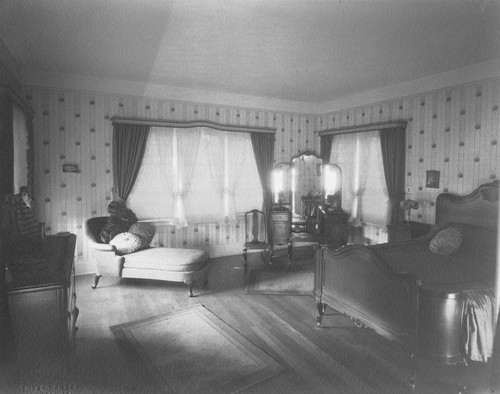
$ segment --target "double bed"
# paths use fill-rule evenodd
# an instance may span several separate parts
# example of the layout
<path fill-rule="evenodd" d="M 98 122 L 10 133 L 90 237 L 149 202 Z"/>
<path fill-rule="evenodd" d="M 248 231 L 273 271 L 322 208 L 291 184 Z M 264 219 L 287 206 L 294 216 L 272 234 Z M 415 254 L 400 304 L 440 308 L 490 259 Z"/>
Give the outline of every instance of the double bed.
<path fill-rule="evenodd" d="M 370 327 L 383 336 L 400 341 L 408 350 L 411 361 L 410 385 L 414 387 L 416 380 L 414 357 L 416 353 L 441 364 L 456 364 L 468 359 L 485 362 L 491 355 L 493 339 L 493 327 L 497 248 L 498 206 L 499 182 L 483 184 L 465 197 L 442 192 L 436 199 L 436 224 L 428 234 L 415 240 L 369 246 L 354 244 L 335 250 L 321 245 L 316 251 L 316 267 L 314 291 L 319 314 L 316 322 L 321 325 L 327 305 L 350 316 L 358 325 Z"/>

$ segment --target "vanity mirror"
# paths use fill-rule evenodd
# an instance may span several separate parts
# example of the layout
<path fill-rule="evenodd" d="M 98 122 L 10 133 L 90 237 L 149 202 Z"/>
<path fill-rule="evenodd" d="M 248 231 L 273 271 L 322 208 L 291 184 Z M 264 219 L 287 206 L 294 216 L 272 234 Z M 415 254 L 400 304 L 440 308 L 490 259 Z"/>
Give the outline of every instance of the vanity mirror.
<path fill-rule="evenodd" d="M 303 220 L 312 214 L 311 210 L 314 210 L 315 205 L 322 203 L 322 160 L 315 152 L 304 152 L 299 155 L 293 157 L 290 163 L 291 189 L 291 202 L 292 212 L 294 216 L 300 216 Z"/>

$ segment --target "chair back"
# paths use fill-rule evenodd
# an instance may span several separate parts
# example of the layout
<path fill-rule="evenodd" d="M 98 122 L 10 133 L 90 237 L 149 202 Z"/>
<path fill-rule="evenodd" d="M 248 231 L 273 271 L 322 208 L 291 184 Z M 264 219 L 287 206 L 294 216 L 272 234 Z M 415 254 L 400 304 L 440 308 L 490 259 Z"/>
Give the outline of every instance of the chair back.
<path fill-rule="evenodd" d="M 102 216 L 98 217 L 88 218 L 84 223 L 84 228 L 86 236 L 92 241 L 98 243 L 102 243 L 100 236 L 100 232 L 106 223 L 108 218 L 107 216 Z"/>
<path fill-rule="evenodd" d="M 267 231 L 267 223 L 265 213 L 256 209 L 254 209 L 245 213 L 245 242 L 259 243 L 263 243 L 268 242 Z"/>

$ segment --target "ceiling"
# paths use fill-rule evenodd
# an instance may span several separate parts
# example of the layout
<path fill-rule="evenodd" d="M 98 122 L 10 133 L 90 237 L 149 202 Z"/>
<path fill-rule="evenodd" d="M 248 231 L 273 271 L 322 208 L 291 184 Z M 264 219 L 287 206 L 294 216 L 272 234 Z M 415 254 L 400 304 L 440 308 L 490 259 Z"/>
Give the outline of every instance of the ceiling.
<path fill-rule="evenodd" d="M 0 0 L 0 38 L 25 76 L 32 72 L 55 72 L 152 83 L 175 87 L 315 103 L 321 103 L 441 73 L 500 58 L 500 1 L 494 0 L 233 0 Z"/>

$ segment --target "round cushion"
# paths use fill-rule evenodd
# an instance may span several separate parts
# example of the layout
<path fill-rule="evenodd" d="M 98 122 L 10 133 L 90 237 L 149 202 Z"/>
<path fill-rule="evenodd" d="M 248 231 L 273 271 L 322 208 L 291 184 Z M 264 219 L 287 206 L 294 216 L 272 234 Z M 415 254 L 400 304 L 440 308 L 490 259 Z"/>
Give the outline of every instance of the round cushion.
<path fill-rule="evenodd" d="M 125 232 L 117 235 L 108 243 L 114 246 L 118 254 L 126 254 L 134 252 L 142 248 L 142 242 L 141 238 L 137 235 L 129 232 Z"/>

